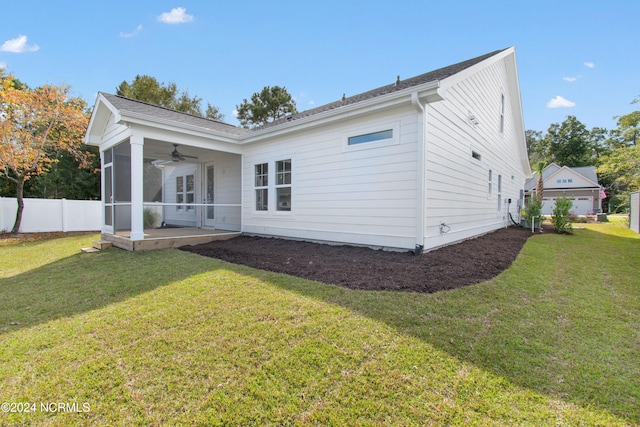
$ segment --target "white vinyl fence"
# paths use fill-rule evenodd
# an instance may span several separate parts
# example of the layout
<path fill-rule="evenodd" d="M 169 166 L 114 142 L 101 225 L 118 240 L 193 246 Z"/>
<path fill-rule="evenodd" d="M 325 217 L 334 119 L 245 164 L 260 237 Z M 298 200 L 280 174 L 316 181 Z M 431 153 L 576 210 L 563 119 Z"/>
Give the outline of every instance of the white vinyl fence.
<path fill-rule="evenodd" d="M 25 198 L 20 232 L 89 231 L 97 231 L 101 229 L 102 218 L 101 201 L 72 200 L 60 199 L 39 199 Z M 13 228 L 17 210 L 17 202 L 15 198 L 8 198 L 0 197 L 0 231 L 9 231 Z"/>
<path fill-rule="evenodd" d="M 630 193 L 630 219 L 629 223 L 630 225 L 630 229 L 640 233 L 640 192 Z"/>

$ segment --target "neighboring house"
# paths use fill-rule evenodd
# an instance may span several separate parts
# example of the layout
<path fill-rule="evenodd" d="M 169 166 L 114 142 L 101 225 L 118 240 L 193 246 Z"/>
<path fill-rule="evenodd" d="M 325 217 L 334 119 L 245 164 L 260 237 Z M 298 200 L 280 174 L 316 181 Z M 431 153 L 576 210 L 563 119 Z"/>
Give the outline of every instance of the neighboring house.
<path fill-rule="evenodd" d="M 543 191 L 543 200 L 542 215 L 552 215 L 556 198 L 564 196 L 572 200 L 572 205 L 571 211 L 577 215 L 597 214 L 601 212 L 601 204 L 602 188 L 598 182 L 595 166 L 575 167 L 560 166 L 552 162 L 550 165 L 546 166 L 542 173 L 544 190 Z M 525 196 L 529 197 L 534 194 L 539 175 L 535 171 L 533 177 L 528 180 L 525 186 Z"/>
<path fill-rule="evenodd" d="M 259 128 L 248 130 L 104 93 L 98 95 L 85 140 L 100 147 L 102 161 L 104 218 L 103 235 L 137 242 L 154 237 L 145 227 L 145 208 L 156 212 L 155 225 L 190 227 L 203 230 L 227 230 L 259 235 L 399 249 L 434 248 L 479 235 L 509 225 L 509 212 L 517 216 L 522 206 L 525 182 L 531 175 L 526 146 L 515 53 L 512 47 L 394 83 L 294 115 Z"/>

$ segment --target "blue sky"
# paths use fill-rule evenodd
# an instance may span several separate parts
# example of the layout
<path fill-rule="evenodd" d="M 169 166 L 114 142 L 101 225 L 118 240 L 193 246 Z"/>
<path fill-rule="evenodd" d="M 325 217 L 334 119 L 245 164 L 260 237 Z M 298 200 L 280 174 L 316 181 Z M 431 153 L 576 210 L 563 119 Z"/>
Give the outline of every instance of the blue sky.
<path fill-rule="evenodd" d="M 122 80 L 131 81 L 138 74 L 148 74 L 163 82 L 175 82 L 179 88 L 219 107 L 228 123 L 238 124 L 233 115 L 235 106 L 267 85 L 284 85 L 295 98 L 299 111 L 313 107 L 394 82 L 397 75 L 407 78 L 499 49 L 515 45 L 526 128 L 545 132 L 550 124 L 562 122 L 567 115 L 574 115 L 588 127 L 615 128 L 613 116 L 623 115 L 640 108 L 629 103 L 640 94 L 640 58 L 637 52 L 640 9 L 639 0 L 586 1 L 427 1 L 268 1 L 112 1 L 108 2 L 23 0 L 0 27 L 0 65 L 32 87 L 44 84 L 69 84 L 74 96 L 81 96 L 92 106 L 98 91 L 113 93 Z"/>

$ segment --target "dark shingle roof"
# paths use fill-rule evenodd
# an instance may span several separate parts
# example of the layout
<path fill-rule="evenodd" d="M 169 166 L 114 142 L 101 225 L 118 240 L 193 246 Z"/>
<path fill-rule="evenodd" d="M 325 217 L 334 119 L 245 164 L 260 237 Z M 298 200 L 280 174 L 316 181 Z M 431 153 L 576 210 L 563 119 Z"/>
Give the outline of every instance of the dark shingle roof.
<path fill-rule="evenodd" d="M 158 118 L 170 122 L 174 122 L 199 127 L 208 130 L 218 131 L 237 135 L 241 135 L 248 132 L 248 130 L 221 122 L 204 118 L 158 106 L 144 102 L 130 99 L 120 96 L 100 92 L 118 110 L 141 114 Z"/>
<path fill-rule="evenodd" d="M 399 80 L 395 83 L 381 87 L 314 108 L 291 115 L 251 130 L 258 130 L 268 128 L 292 121 L 360 102 L 377 97 L 432 82 L 443 80 L 501 52 L 507 49 L 502 49 L 481 56 L 403 80 Z M 101 94 L 119 110 L 142 114 L 164 120 L 203 128 L 209 130 L 219 131 L 235 135 L 242 135 L 252 131 L 224 123 L 199 117 L 143 102 L 105 93 Z"/>
<path fill-rule="evenodd" d="M 403 80 L 359 94 L 341 99 L 337 101 L 291 115 L 260 127 L 258 129 L 269 127 L 289 121 L 299 119 L 359 102 L 380 96 L 428 83 L 445 79 L 466 69 L 505 50 L 501 49 L 478 57 L 445 67 L 423 74 Z"/>

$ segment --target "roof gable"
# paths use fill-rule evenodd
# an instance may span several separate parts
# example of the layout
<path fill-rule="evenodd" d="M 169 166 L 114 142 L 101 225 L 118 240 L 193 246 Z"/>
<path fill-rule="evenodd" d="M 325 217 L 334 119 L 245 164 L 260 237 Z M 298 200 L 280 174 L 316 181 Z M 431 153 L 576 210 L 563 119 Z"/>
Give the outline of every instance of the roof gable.
<path fill-rule="evenodd" d="M 599 188 L 599 185 L 595 166 L 577 167 L 573 168 L 566 166 L 559 166 L 554 163 L 552 163 L 543 170 L 543 182 L 544 188 L 549 190 L 556 189 L 585 188 Z M 537 185 L 537 173 L 527 181 L 525 187 L 525 191 L 531 191 Z"/>

